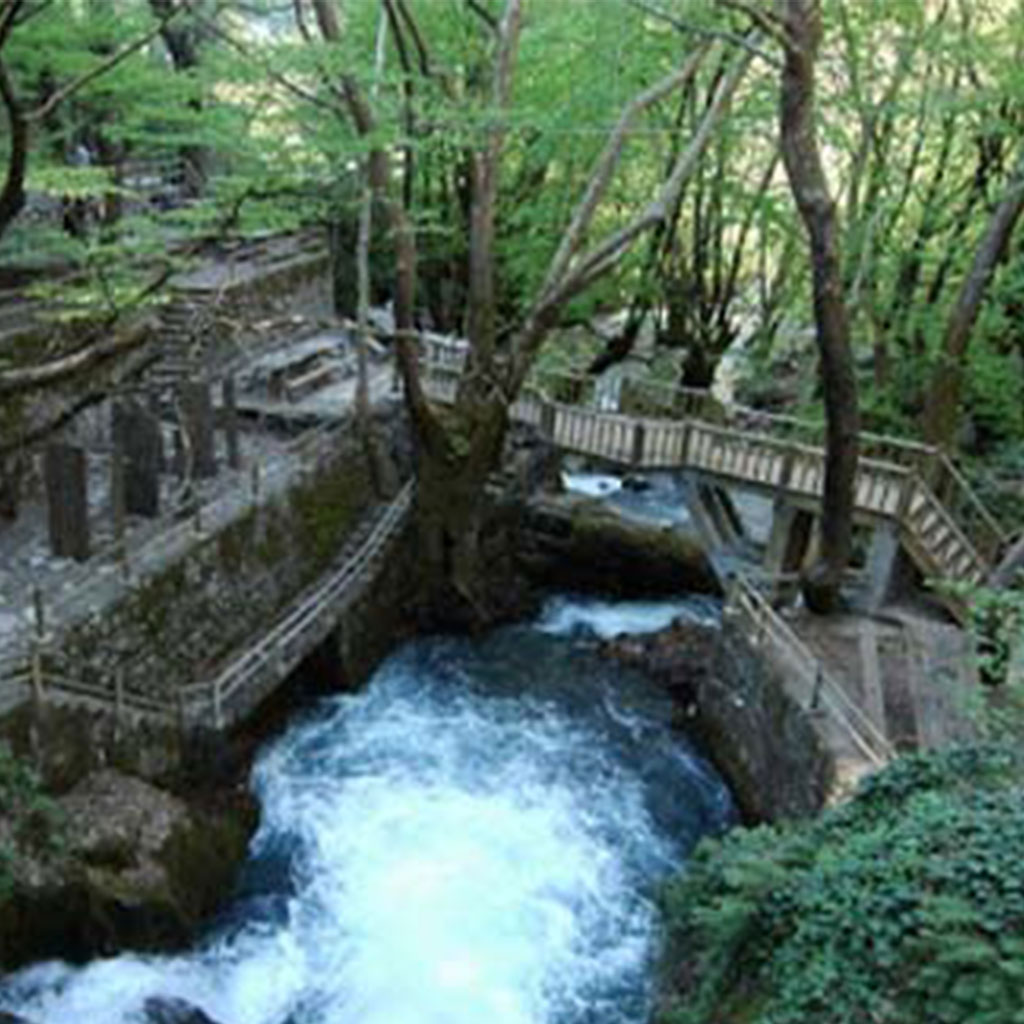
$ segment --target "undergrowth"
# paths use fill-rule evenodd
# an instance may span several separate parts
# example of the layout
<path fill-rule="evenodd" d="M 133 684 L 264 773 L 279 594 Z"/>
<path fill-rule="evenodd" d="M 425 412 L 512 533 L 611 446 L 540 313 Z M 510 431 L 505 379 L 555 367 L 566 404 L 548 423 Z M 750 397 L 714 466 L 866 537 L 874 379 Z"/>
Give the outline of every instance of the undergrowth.
<path fill-rule="evenodd" d="M 687 871 L 663 894 L 669 938 L 665 980 L 673 992 L 660 1024 L 1024 1024 L 1024 756 L 1013 746 L 987 746 L 905 757 L 866 782 L 852 801 L 809 822 L 744 830 L 701 844 Z"/>

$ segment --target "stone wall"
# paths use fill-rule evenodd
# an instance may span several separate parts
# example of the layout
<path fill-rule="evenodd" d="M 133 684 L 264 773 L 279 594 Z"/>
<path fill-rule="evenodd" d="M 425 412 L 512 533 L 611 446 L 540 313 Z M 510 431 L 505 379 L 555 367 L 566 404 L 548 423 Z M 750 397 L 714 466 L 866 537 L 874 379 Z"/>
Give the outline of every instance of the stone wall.
<path fill-rule="evenodd" d="M 375 504 L 365 458 L 353 430 L 340 430 L 336 450 L 306 473 L 287 493 L 245 511 L 217 533 L 198 538 L 186 555 L 146 578 L 113 605 L 65 630 L 52 644 L 47 667 L 74 680 L 110 689 L 119 675 L 127 693 L 173 700 L 180 687 L 208 679 L 231 653 L 266 630 L 284 608 L 337 558 L 350 534 Z"/>

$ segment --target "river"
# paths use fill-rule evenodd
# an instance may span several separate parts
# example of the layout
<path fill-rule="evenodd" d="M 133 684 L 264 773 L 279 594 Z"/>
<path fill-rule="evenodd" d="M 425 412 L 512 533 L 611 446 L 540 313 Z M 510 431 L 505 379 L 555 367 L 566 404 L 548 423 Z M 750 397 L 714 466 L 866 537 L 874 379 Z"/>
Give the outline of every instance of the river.
<path fill-rule="evenodd" d="M 251 779 L 262 808 L 262 820 L 231 907 L 191 952 L 177 956 L 124 955 L 78 967 L 55 963 L 32 966 L 0 983 L 0 1006 L 39 1024 L 138 1024 L 144 1003 L 153 996 L 185 999 L 222 1024 L 639 1024 L 648 1018 L 658 934 L 655 894 L 659 881 L 680 868 L 698 838 L 728 826 L 733 813 L 727 789 L 670 726 L 670 701 L 648 680 L 598 657 L 595 636 L 658 628 L 678 613 L 704 619 L 716 613 L 706 600 L 619 605 L 560 597 L 532 625 L 503 628 L 481 639 L 425 638 L 406 644 L 384 663 L 361 693 L 325 699 L 303 713 L 260 754 Z"/>

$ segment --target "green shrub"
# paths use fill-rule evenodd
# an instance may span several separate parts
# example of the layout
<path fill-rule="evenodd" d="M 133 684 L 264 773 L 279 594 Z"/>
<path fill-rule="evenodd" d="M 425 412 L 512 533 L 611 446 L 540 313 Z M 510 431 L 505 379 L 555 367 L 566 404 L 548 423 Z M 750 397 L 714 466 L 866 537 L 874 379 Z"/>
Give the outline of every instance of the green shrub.
<path fill-rule="evenodd" d="M 903 759 L 866 782 L 855 799 L 812 822 L 737 832 L 701 845 L 686 874 L 668 886 L 664 901 L 669 937 L 667 965 L 673 968 L 674 995 L 662 1024 L 1024 1024 L 1024 784 L 1021 755 L 1012 748 L 977 747 Z"/>
<path fill-rule="evenodd" d="M 26 763 L 15 756 L 6 744 L 0 742 L 0 900 L 7 894 L 13 881 L 19 859 L 28 854 L 55 852 L 60 846 L 62 819 L 57 805 L 44 793 L 38 776 Z"/>

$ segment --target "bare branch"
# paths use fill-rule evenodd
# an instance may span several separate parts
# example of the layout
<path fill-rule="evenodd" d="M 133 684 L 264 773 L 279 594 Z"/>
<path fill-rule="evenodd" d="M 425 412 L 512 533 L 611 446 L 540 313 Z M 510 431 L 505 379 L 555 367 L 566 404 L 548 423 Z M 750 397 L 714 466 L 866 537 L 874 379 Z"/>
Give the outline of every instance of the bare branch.
<path fill-rule="evenodd" d="M 466 0 L 467 7 L 482 20 L 493 34 L 497 35 L 499 31 L 499 23 L 482 5 L 478 0 Z"/>
<path fill-rule="evenodd" d="M 780 43 L 786 51 L 791 51 L 797 48 L 797 44 L 782 22 L 771 13 L 756 6 L 746 0 L 717 0 L 721 5 L 745 15 L 762 31 Z"/>
<path fill-rule="evenodd" d="M 13 28 L 19 11 L 23 5 L 24 0 L 0 0 L 0 49 L 2 49 L 10 33 Z"/>
<path fill-rule="evenodd" d="M 417 52 L 417 56 L 421 74 L 425 77 L 432 77 L 432 71 L 429 53 L 421 32 L 408 7 L 405 0 L 395 0 L 396 7 L 401 16 L 412 39 Z"/>
<path fill-rule="evenodd" d="M 702 156 L 714 131 L 722 120 L 732 96 L 754 55 L 748 51 L 736 56 L 717 88 L 690 143 L 678 158 L 669 177 L 654 200 L 629 223 L 597 245 L 570 266 L 542 292 L 530 311 L 514 345 L 512 372 L 513 390 L 523 383 L 532 356 L 542 341 L 548 325 L 553 322 L 559 308 L 617 265 L 640 236 L 667 217 Z"/>
<path fill-rule="evenodd" d="M 711 40 L 721 40 L 746 49 L 778 70 L 782 70 L 782 63 L 771 54 L 752 45 L 748 37 L 722 29 L 713 29 L 686 21 L 644 0 L 627 0 L 628 4 L 649 15 L 670 25 L 681 33 L 698 35 Z"/>
<path fill-rule="evenodd" d="M 506 129 L 503 120 L 508 101 L 518 47 L 521 23 L 521 0 L 507 0 L 501 24 L 497 53 L 494 62 L 491 99 L 494 110 L 494 120 L 489 124 L 487 142 L 483 152 L 471 154 L 472 192 L 470 247 L 469 334 L 474 348 L 473 361 L 476 368 L 489 373 L 495 346 L 494 244 L 498 183 Z"/>
<path fill-rule="evenodd" d="M 555 288 L 563 277 L 572 258 L 582 244 L 586 232 L 616 170 L 627 139 L 637 117 L 648 108 L 692 79 L 710 48 L 705 44 L 692 54 L 685 64 L 634 98 L 623 111 L 590 177 L 583 198 L 579 203 L 546 275 L 542 293 Z"/>
<path fill-rule="evenodd" d="M 257 63 L 271 81 L 279 85 L 297 98 L 337 115 L 337 110 L 334 105 L 299 85 L 273 67 L 269 61 L 253 51 L 192 5 L 193 0 L 183 0 L 184 4 L 189 8 L 193 16 L 199 21 L 215 36 L 237 52 L 240 56 Z"/>
<path fill-rule="evenodd" d="M 136 348 L 151 337 L 157 326 L 155 318 L 146 317 L 110 338 L 87 346 L 72 354 L 45 364 L 0 373 L 0 395 L 21 394 L 54 384 L 73 376 L 101 362 Z"/>

